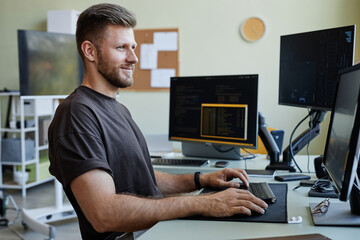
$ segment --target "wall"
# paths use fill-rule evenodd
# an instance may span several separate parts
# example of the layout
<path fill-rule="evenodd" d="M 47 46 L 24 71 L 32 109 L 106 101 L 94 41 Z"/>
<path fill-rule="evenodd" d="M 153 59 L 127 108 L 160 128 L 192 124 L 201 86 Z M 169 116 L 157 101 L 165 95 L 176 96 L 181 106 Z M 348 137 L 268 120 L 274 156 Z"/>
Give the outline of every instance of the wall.
<path fill-rule="evenodd" d="M 290 134 L 295 126 L 307 113 L 306 109 L 282 106 L 277 105 L 279 65 L 279 51 L 280 35 L 355 24 L 360 25 L 360 1 L 356 0 L 230 0 L 223 1 L 215 0 L 183 0 L 179 1 L 159 0 L 125 0 L 123 1 L 110 1 L 124 6 L 136 13 L 138 20 L 138 28 L 179 28 L 180 42 L 180 74 L 184 76 L 258 73 L 260 77 L 259 88 L 259 110 L 265 115 L 267 124 L 272 127 L 285 130 L 285 145 L 287 145 Z M 19 0 L 0 0 L 0 28 L 2 37 L 0 47 L 0 88 L 18 89 L 17 39 L 16 34 L 16 29 L 46 30 L 46 10 L 73 9 L 80 11 L 91 5 L 100 1 L 83 0 L 79 1 L 67 0 L 58 1 L 38 0 L 29 1 Z M 130 110 L 133 116 L 145 134 L 161 133 L 166 134 L 168 130 L 168 92 L 120 92 L 120 99 Z M 260 41 L 253 43 L 247 43 L 239 36 L 239 27 L 243 20 L 251 16 L 258 16 L 264 20 L 267 28 L 265 35 Z M 310 152 L 314 154 L 322 154 L 330 114 L 327 114 L 326 120 L 322 125 L 322 134 L 310 144 Z M 359 49 L 356 49 L 355 61 L 360 61 Z M 307 124 L 300 127 L 299 133 L 306 128 Z M 356 37 L 359 47 L 359 30 Z"/>

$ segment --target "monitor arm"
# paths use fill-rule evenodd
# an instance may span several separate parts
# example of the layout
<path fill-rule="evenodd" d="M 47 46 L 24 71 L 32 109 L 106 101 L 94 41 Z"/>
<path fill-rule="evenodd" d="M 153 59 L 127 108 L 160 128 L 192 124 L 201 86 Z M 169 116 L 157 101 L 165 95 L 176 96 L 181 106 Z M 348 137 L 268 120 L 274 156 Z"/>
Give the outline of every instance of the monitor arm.
<path fill-rule="evenodd" d="M 258 114 L 259 133 L 258 133 L 268 153 L 270 160 L 270 162 L 274 164 L 274 163 L 279 162 L 280 151 L 274 139 L 267 128 L 265 123 L 265 119 L 264 115 L 260 112 Z"/>
<path fill-rule="evenodd" d="M 326 111 L 315 110 L 311 110 L 309 115 L 313 118 L 309 122 L 309 128 L 299 135 L 292 143 L 292 154 L 295 155 L 313 139 L 320 134 L 320 123 L 325 119 Z M 270 164 L 265 169 L 282 170 L 287 170 L 291 172 L 295 172 L 296 170 L 292 163 L 291 149 L 289 145 L 283 152 L 283 158 L 282 162 L 278 161 L 272 161 L 270 157 Z"/>
<path fill-rule="evenodd" d="M 287 164 L 285 164 L 279 160 L 280 155 L 280 151 L 274 139 L 267 128 L 265 123 L 265 119 L 263 114 L 259 112 L 259 135 L 268 153 L 270 160 L 270 164 L 265 168 L 268 170 L 287 170 L 292 172 L 295 171 L 295 168 L 286 163 Z"/>
<path fill-rule="evenodd" d="M 303 132 L 293 141 L 292 142 L 292 150 L 294 156 L 311 141 L 317 136 L 320 134 L 320 123 L 324 120 L 326 113 L 326 111 L 315 110 L 311 110 L 310 114 L 312 118 L 309 122 L 309 128 L 307 129 Z M 290 146 L 288 146 L 283 152 L 283 162 L 286 163 L 290 163 L 292 159 Z"/>

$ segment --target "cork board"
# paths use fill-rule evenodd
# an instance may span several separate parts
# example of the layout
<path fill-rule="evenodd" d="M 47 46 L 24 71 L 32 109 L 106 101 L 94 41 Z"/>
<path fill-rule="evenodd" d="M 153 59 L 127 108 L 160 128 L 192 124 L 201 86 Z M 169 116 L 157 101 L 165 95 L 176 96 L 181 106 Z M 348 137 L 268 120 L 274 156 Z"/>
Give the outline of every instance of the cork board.
<path fill-rule="evenodd" d="M 134 32 L 136 41 L 138 46 L 135 50 L 136 55 L 138 56 L 139 60 L 135 67 L 134 78 L 134 82 L 132 86 L 128 88 L 122 90 L 150 91 L 168 90 L 168 87 L 151 87 L 151 69 L 143 69 L 140 67 L 141 59 L 140 50 L 142 44 L 154 44 L 154 33 L 172 32 L 176 32 L 177 40 L 177 49 L 170 51 L 165 51 L 161 50 L 157 51 L 157 64 L 156 69 L 175 69 L 175 76 L 179 76 L 179 63 L 178 58 L 179 48 L 178 33 L 178 29 L 135 29 Z"/>

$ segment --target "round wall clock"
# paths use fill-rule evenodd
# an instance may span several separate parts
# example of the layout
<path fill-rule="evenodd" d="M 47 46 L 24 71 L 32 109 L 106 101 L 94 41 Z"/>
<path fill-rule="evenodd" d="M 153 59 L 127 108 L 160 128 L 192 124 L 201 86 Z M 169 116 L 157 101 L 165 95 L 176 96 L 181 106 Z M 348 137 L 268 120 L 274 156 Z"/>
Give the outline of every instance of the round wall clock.
<path fill-rule="evenodd" d="M 261 39 L 265 32 L 265 25 L 263 21 L 260 18 L 256 17 L 250 17 L 243 22 L 240 27 L 240 33 L 241 35 L 246 41 L 253 42 L 258 40 Z"/>

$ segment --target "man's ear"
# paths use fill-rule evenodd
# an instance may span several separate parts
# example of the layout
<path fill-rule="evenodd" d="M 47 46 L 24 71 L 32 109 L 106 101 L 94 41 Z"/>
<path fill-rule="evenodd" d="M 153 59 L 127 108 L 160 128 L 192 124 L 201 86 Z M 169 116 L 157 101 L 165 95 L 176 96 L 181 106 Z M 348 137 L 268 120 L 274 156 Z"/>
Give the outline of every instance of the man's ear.
<path fill-rule="evenodd" d="M 97 50 L 96 48 L 90 41 L 86 40 L 81 44 L 81 49 L 84 55 L 84 56 L 88 61 L 93 62 L 97 60 Z"/>

